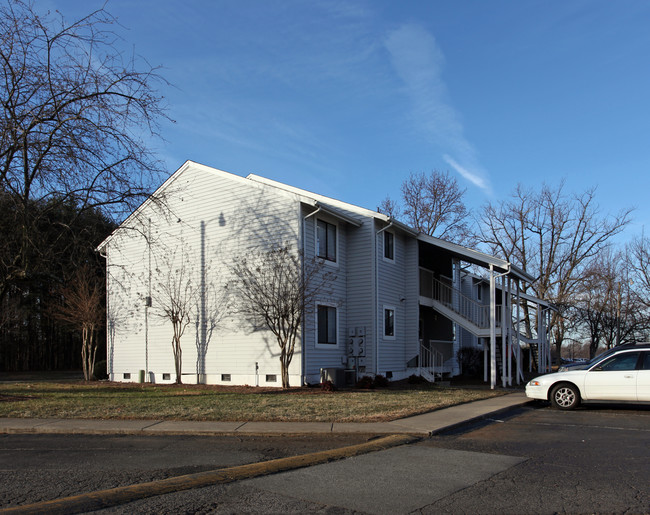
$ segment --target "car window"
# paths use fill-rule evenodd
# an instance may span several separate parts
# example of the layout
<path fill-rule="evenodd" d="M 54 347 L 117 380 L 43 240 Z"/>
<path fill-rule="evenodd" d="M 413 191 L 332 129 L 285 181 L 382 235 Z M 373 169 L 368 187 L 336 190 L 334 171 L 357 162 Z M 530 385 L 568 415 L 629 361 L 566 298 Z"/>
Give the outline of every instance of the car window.
<path fill-rule="evenodd" d="M 644 370 L 650 370 L 650 352 L 644 352 L 643 354 L 643 358 L 641 368 Z"/>
<path fill-rule="evenodd" d="M 640 352 L 629 352 L 622 354 L 616 355 L 605 360 L 599 365 L 595 367 L 595 370 L 610 371 L 618 371 L 635 370 Z"/>

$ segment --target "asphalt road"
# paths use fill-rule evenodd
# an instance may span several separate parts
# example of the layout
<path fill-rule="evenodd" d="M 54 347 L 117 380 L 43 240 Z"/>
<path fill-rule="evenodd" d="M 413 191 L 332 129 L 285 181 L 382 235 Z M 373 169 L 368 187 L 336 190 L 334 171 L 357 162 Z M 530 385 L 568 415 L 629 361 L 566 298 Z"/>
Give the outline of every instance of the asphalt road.
<path fill-rule="evenodd" d="M 326 435 L 283 437 L 226 436 L 220 437 L 192 436 L 71 435 L 5 434 L 0 436 L 0 508 L 27 504 L 90 492 L 199 472 L 298 455 L 360 443 L 369 440 L 367 435 Z"/>
<path fill-rule="evenodd" d="M 650 407 L 589 406 L 573 412 L 560 412 L 545 408 L 525 408 L 513 414 L 448 435 L 441 435 L 415 444 L 317 466 L 244 481 L 159 496 L 104 510 L 104 513 L 347 513 L 650 513 Z M 357 436 L 280 438 L 132 437 L 109 437 L 6 435 L 0 437 L 0 500 L 3 507 L 59 497 L 75 493 L 277 457 L 351 444 L 365 440 Z"/>

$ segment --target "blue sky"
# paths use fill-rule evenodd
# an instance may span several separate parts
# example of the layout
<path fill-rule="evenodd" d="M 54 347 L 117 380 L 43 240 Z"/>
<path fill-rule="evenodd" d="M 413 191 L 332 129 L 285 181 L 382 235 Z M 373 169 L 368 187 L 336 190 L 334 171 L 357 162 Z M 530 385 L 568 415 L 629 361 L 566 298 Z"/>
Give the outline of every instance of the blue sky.
<path fill-rule="evenodd" d="M 252 172 L 373 209 L 388 194 L 398 199 L 401 182 L 411 172 L 450 171 L 467 191 L 467 206 L 476 209 L 486 202 L 505 198 L 518 183 L 536 188 L 566 180 L 568 191 L 580 192 L 594 185 L 603 213 L 636 207 L 631 235 L 650 225 L 650 210 L 647 200 L 650 184 L 650 1 L 609 1 L 409 1 L 151 0 L 108 0 L 107 9 L 119 19 L 127 46 L 157 65 L 173 87 L 163 89 L 174 124 L 163 124 L 160 153 L 171 173 L 188 159 L 242 175 Z M 71 19 L 103 5 L 104 0 L 39 0 L 39 8 L 49 5 Z"/>

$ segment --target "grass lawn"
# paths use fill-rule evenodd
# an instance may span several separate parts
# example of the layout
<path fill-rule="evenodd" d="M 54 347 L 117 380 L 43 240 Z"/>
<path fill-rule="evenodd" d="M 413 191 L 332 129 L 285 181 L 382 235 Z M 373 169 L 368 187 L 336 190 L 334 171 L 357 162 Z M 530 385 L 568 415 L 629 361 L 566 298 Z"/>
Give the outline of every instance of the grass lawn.
<path fill-rule="evenodd" d="M 358 422 L 387 421 L 467 402 L 501 395 L 506 392 L 472 388 L 441 387 L 433 385 L 414 385 L 408 388 L 385 388 L 374 390 L 357 390 L 324 392 L 317 388 L 298 388 L 287 390 L 245 387 L 229 387 L 197 385 L 144 385 L 101 382 L 88 383 L 78 382 L 21 382 L 0 384 L 0 417 L 122 419 L 148 419 L 224 421 L 303 421 Z"/>

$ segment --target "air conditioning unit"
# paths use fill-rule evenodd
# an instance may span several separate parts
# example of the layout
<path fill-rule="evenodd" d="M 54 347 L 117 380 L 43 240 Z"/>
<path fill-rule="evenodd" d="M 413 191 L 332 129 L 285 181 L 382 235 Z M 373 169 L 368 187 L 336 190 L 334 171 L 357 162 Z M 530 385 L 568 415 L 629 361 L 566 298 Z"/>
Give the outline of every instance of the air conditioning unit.
<path fill-rule="evenodd" d="M 322 383 L 330 381 L 336 386 L 343 386 L 345 381 L 344 369 L 340 368 L 320 368 L 320 382 Z"/>

